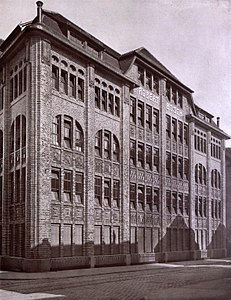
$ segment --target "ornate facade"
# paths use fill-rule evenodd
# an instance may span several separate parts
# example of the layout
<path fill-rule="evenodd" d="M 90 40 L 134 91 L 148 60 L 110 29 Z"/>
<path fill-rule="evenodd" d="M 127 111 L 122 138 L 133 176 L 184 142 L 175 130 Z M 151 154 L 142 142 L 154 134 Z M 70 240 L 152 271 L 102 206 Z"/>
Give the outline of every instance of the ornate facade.
<path fill-rule="evenodd" d="M 37 16 L 33 21 L 18 25 L 0 47 L 0 84 L 1 96 L 0 119 L 0 144 L 1 232 L 2 236 L 1 259 L 2 268 L 38 271 L 109 265 L 120 265 L 225 256 L 226 250 L 224 230 L 226 225 L 225 188 L 225 151 L 224 140 L 229 137 L 215 124 L 211 115 L 194 104 L 192 96 L 193 91 L 182 83 L 145 49 L 141 48 L 122 55 L 107 46 L 59 14 L 42 9 L 42 2 L 37 1 Z"/>

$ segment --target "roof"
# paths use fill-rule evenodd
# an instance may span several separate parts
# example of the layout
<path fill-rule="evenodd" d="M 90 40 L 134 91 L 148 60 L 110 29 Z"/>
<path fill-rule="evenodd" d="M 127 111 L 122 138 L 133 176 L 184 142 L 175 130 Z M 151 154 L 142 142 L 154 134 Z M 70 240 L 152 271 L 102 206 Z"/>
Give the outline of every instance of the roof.
<path fill-rule="evenodd" d="M 140 47 L 140 48 L 130 51 L 122 55 L 121 54 L 120 61 L 123 62 L 124 60 L 128 60 L 132 57 L 136 56 L 142 59 L 143 59 L 149 63 L 158 70 L 162 72 L 162 73 L 166 75 L 174 81 L 179 84 L 184 88 L 188 90 L 191 94 L 193 92 L 191 89 L 186 86 L 175 77 L 170 71 L 145 48 L 144 47 Z"/>

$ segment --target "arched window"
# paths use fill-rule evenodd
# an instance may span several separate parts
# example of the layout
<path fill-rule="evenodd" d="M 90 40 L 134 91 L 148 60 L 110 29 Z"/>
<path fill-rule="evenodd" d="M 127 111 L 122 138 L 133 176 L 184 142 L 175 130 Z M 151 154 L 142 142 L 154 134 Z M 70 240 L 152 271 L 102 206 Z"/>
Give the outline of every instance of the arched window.
<path fill-rule="evenodd" d="M 16 151 L 20 149 L 20 115 L 16 117 Z"/>
<path fill-rule="evenodd" d="M 219 172 L 215 169 L 213 169 L 211 173 L 211 183 L 212 187 L 214 187 L 220 189 L 221 187 L 221 177 Z"/>
<path fill-rule="evenodd" d="M 205 167 L 201 164 L 197 164 L 195 167 L 195 181 L 196 183 L 206 185 L 206 171 Z"/>
<path fill-rule="evenodd" d="M 67 148 L 72 148 L 72 140 L 73 142 L 72 137 L 72 118 L 68 117 L 69 116 L 64 116 L 64 124 L 63 122 L 64 128 L 64 146 Z"/>
<path fill-rule="evenodd" d="M 83 152 L 84 146 L 83 131 L 81 127 L 77 121 L 76 120 L 75 129 L 75 149 L 78 151 Z"/>

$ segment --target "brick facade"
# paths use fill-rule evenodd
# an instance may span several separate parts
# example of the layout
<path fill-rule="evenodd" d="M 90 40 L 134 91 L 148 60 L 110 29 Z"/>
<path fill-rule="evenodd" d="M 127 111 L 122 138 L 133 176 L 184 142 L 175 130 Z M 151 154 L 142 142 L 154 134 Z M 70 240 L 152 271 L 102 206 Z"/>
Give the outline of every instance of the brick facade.
<path fill-rule="evenodd" d="M 39 5 L 37 18 L 15 30 L 1 46 L 0 65 L 0 86 L 3 105 L 0 111 L 0 127 L 3 147 L 0 163 L 2 205 L 1 210 L 1 266 L 6 269 L 18 269 L 30 272 L 107 265 L 145 263 L 150 262 L 193 259 L 224 256 L 226 252 L 225 237 L 226 218 L 225 195 L 225 153 L 224 140 L 229 137 L 214 123 L 212 116 L 194 104 L 191 90 L 180 82 L 144 48 L 121 55 L 61 16 L 44 10 Z"/>

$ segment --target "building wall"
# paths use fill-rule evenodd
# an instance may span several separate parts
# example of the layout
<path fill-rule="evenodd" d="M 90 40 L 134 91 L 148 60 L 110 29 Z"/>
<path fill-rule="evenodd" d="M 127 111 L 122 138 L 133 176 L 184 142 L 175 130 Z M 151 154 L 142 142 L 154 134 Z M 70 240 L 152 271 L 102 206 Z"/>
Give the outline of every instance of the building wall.
<path fill-rule="evenodd" d="M 3 64 L 5 84 L 4 109 L 0 111 L 0 130 L 4 131 L 2 169 L 2 202 L 1 217 L 3 243 L 1 248 L 3 268 L 20 269 L 27 271 L 51 270 L 78 267 L 177 260 L 220 256 L 225 254 L 224 228 L 226 208 L 225 203 L 224 140 L 210 132 L 212 127 L 199 120 L 192 120 L 188 116 L 194 114 L 190 93 L 183 87 L 168 78 L 151 66 L 145 66 L 139 61 L 135 62 L 125 75 L 114 72 L 102 62 L 92 64 L 83 52 L 62 47 L 53 39 L 48 39 L 37 33 L 28 37 L 15 56 L 10 57 Z M 11 101 L 11 80 L 17 74 L 18 96 Z M 20 87 L 19 71 L 26 74 L 22 81 L 27 86 Z M 14 147 L 12 151 L 12 125 L 14 129 Z M 215 158 L 210 155 L 213 148 L 215 144 L 214 156 L 220 156 Z M 133 86 L 125 76 L 135 81 Z M 211 177 L 217 175 L 215 185 Z M 104 98 L 106 92 L 107 98 L 106 109 Z M 154 88 L 157 77 L 158 87 Z M 26 135 L 26 144 L 22 141 Z M 135 145 L 134 152 L 130 145 Z M 150 79 L 153 85 L 150 90 Z"/>

